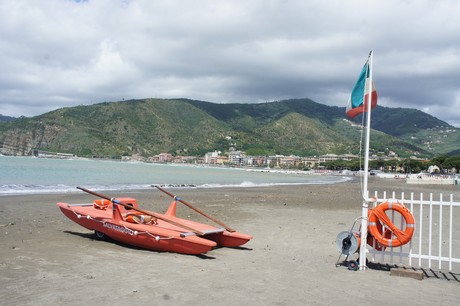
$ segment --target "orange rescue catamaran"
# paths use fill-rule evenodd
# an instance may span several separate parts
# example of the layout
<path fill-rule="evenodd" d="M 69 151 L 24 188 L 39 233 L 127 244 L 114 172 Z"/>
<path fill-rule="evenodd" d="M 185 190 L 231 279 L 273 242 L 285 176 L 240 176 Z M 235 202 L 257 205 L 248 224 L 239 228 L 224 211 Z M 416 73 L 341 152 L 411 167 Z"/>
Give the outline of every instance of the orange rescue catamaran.
<path fill-rule="evenodd" d="M 97 238 L 102 239 L 109 237 L 113 240 L 149 250 L 172 252 L 184 254 L 203 254 L 217 247 L 239 247 L 251 240 L 252 236 L 237 232 L 220 221 L 208 215 L 158 186 L 154 186 L 174 199 L 165 214 L 158 213 L 140 209 L 135 198 L 110 198 L 81 187 L 76 188 L 100 198 L 91 203 L 81 204 L 56 203 L 62 211 L 69 219 L 90 230 L 94 230 Z M 221 226 L 218 227 L 176 217 L 176 210 L 177 202 L 180 202 Z"/>

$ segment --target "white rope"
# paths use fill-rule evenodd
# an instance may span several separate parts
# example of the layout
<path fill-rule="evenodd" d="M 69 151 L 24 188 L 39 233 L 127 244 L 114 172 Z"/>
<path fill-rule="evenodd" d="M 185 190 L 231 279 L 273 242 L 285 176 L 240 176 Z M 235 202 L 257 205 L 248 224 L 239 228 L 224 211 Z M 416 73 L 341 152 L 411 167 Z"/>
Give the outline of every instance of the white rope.
<path fill-rule="evenodd" d="M 143 232 L 139 232 L 136 234 L 146 234 L 154 238 L 156 238 L 154 239 L 158 241 L 161 240 L 166 240 L 173 239 L 175 238 L 171 236 L 169 237 L 162 237 L 155 235 L 154 235 L 151 233 L 147 231 Z"/>

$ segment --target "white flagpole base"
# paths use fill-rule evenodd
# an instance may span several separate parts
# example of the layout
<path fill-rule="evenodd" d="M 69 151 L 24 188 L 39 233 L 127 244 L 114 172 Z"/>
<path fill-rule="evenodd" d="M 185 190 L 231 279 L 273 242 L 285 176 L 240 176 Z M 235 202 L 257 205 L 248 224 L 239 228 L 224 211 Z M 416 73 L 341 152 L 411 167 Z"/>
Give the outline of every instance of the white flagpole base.
<path fill-rule="evenodd" d="M 368 223 L 368 203 L 365 199 L 363 202 L 362 216 L 361 221 L 361 240 L 359 256 L 359 270 L 366 270 L 367 268 L 366 264 L 367 254 L 367 239 L 368 231 L 367 233 Z"/>

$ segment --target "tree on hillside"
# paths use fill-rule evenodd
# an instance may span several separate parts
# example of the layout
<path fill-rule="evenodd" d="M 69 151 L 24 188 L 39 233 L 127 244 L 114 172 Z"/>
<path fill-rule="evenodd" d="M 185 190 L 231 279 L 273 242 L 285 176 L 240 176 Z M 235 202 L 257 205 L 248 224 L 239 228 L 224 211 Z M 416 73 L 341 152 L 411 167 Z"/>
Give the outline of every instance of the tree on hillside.
<path fill-rule="evenodd" d="M 460 169 L 460 155 L 455 156 L 448 157 L 444 160 L 443 164 L 443 168 L 447 170 L 451 170 L 451 169 L 455 168 L 456 173 L 459 173 Z"/>
<path fill-rule="evenodd" d="M 430 165 L 434 165 L 438 167 L 441 171 L 441 173 L 446 173 L 450 171 L 455 168 L 455 170 L 458 174 L 460 171 L 460 155 L 451 156 L 443 155 L 442 156 L 438 156 L 430 160 Z"/>

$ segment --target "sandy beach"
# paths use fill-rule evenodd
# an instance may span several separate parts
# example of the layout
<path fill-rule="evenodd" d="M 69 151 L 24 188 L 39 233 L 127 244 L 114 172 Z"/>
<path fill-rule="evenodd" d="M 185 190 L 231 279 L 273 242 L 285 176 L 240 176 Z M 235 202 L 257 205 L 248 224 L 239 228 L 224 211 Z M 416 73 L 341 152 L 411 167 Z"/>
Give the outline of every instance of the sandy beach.
<path fill-rule="evenodd" d="M 458 305 L 460 285 L 460 272 L 458 268 L 450 273 L 424 270 L 425 277 L 422 281 L 404 277 L 391 276 L 386 266 L 359 271 L 350 271 L 345 267 L 335 267 L 339 254 L 335 245 L 336 234 L 350 228 L 355 218 L 361 215 L 360 184 L 357 179 L 349 182 L 331 185 L 282 186 L 274 187 L 173 190 L 187 201 L 244 233 L 253 235 L 254 239 L 241 248 L 219 248 L 201 256 L 182 255 L 141 250 L 109 241 L 96 240 L 93 233 L 68 220 L 56 206 L 56 202 L 81 203 L 94 201 L 94 196 L 83 193 L 0 196 L 0 305 L 297 305 L 350 305 L 363 304 L 384 305 Z M 454 201 L 460 202 L 460 188 L 456 186 L 427 186 L 407 185 L 403 180 L 370 178 L 369 190 L 404 192 L 454 194 Z M 165 211 L 171 199 L 157 190 L 123 193 L 103 192 L 110 196 L 131 196 L 137 198 L 142 208 L 160 212 Z M 178 206 L 178 216 L 203 221 L 201 217 L 184 206 Z"/>

